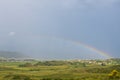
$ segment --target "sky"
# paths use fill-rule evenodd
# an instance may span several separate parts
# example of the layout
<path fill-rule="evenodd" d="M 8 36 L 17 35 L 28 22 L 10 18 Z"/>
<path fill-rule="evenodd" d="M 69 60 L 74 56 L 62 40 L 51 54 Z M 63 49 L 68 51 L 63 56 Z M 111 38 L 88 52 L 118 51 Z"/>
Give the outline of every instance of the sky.
<path fill-rule="evenodd" d="M 79 42 L 88 45 L 106 53 L 113 57 L 120 57 L 120 34 L 120 8 L 120 0 L 4 0 L 0 0 L 0 50 L 3 51 L 13 51 L 20 52 L 26 54 L 35 58 L 44 59 L 77 59 L 100 58 L 104 57 L 99 54 L 84 47 L 83 45 L 79 44 L 74 44 L 75 42 Z"/>

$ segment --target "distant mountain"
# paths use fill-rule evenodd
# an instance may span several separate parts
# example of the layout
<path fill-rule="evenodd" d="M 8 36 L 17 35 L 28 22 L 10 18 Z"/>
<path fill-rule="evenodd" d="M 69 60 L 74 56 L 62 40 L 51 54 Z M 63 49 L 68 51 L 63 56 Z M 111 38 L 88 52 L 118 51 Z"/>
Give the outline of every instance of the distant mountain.
<path fill-rule="evenodd" d="M 0 57 L 7 58 L 26 58 L 27 56 L 23 54 L 17 52 L 5 51 L 0 51 Z"/>

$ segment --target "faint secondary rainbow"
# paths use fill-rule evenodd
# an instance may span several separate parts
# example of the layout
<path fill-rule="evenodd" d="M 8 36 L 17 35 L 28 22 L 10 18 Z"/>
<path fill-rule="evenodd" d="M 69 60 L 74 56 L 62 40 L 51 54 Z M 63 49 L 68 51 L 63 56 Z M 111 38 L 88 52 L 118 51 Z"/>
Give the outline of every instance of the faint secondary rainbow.
<path fill-rule="evenodd" d="M 97 49 L 98 48 L 95 48 L 89 45 L 83 43 L 79 41 L 75 41 L 63 38 L 56 37 L 52 36 L 42 36 L 42 37 L 50 39 L 51 39 L 55 40 L 53 39 L 60 40 L 64 41 L 69 42 L 76 45 L 81 46 L 84 48 L 85 48 L 93 52 L 97 52 L 96 53 L 109 59 L 110 58 L 114 58 L 107 53 Z"/>

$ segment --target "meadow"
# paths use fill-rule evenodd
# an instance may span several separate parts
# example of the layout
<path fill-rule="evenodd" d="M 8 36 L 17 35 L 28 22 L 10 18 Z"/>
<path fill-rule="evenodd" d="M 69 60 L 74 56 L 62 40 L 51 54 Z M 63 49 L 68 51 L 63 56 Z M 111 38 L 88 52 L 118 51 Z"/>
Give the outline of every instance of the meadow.
<path fill-rule="evenodd" d="M 120 69 L 120 65 L 110 65 L 96 64 L 90 63 L 92 64 L 75 61 L 71 62 L 72 61 L 43 61 L 45 62 L 39 61 L 30 61 L 28 62 L 20 61 L 18 62 L 0 62 L 0 80 L 119 80 L 120 78 L 120 73 L 119 75 Z"/>

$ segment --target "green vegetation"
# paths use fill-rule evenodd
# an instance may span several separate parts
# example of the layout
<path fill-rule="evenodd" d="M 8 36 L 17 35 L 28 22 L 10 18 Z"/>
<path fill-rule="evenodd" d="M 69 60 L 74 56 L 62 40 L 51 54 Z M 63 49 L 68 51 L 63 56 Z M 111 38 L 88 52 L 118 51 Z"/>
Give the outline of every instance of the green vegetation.
<path fill-rule="evenodd" d="M 118 76 L 118 71 L 116 70 L 114 70 L 108 75 L 110 80 L 113 79 L 111 80 L 115 79 L 113 80 L 120 79 L 119 74 Z"/>
<path fill-rule="evenodd" d="M 116 61 L 112 59 L 109 60 L 79 60 L 81 61 L 77 60 L 61 61 L 29 61 L 27 60 L 11 62 L 3 62 L 3 60 L 0 64 L 0 80 L 119 80 L 120 78 L 120 65 L 118 64 L 115 65 L 113 61 Z M 117 60 L 118 62 L 118 59 Z"/>

